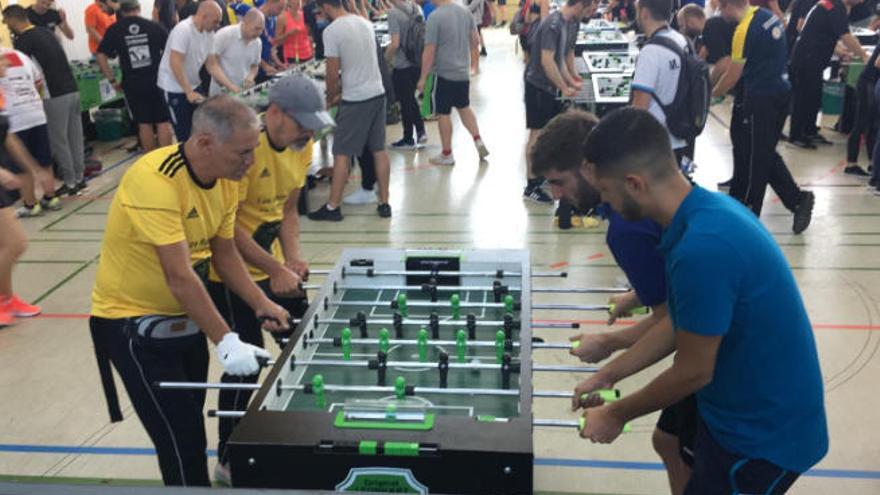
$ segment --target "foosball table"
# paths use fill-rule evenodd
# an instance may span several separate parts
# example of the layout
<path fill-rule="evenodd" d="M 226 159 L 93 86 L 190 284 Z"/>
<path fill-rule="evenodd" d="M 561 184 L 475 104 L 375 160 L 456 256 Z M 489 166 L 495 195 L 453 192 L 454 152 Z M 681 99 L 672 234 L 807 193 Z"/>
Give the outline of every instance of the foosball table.
<path fill-rule="evenodd" d="M 533 418 L 532 401 L 536 398 L 571 399 L 571 391 L 533 391 L 533 373 L 585 373 L 597 371 L 595 367 L 532 364 L 532 352 L 544 349 L 566 352 L 573 344 L 533 342 L 532 328 L 577 328 L 577 324 L 531 322 L 532 309 L 607 311 L 608 305 L 532 304 L 532 293 L 613 293 L 626 288 L 532 288 L 533 277 L 565 277 L 564 272 L 532 273 L 527 250 L 460 250 L 348 249 L 319 286 L 310 286 L 310 307 L 301 320 L 262 384 L 158 384 L 166 388 L 233 388 L 258 389 L 247 411 L 209 411 L 210 416 L 242 418 L 227 444 L 233 486 L 405 493 L 533 493 L 533 427 L 582 428 L 578 420 Z M 605 400 L 615 400 L 616 391 L 603 391 Z"/>

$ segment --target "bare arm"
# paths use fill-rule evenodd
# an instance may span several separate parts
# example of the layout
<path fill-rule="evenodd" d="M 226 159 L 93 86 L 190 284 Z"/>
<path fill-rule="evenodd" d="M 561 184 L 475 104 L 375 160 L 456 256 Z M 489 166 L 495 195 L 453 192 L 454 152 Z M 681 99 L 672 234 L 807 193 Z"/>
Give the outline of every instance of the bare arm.
<path fill-rule="evenodd" d="M 184 311 L 208 337 L 216 345 L 230 329 L 221 316 L 210 298 L 204 285 L 193 269 L 190 263 L 190 252 L 186 242 L 182 241 L 174 244 L 156 247 L 157 255 L 170 291 L 180 304 Z"/>
<path fill-rule="evenodd" d="M 584 81 L 583 80 L 576 70 L 574 62 L 575 58 L 574 54 L 574 50 L 570 51 L 566 58 L 566 64 L 569 76 L 570 76 L 573 86 L 577 86 Z"/>
<path fill-rule="evenodd" d="M 730 56 L 726 56 L 716 61 L 710 72 L 710 81 L 713 88 L 714 88 L 724 74 L 729 68 L 728 66 L 733 62 Z"/>
<path fill-rule="evenodd" d="M 549 14 L 550 10 L 550 5 L 549 0 L 538 0 L 540 7 L 540 18 L 542 19 L 546 18 Z"/>
<path fill-rule="evenodd" d="M 545 74 L 550 81 L 556 88 L 565 93 L 569 91 L 569 84 L 557 67 L 555 59 L 555 54 L 553 50 L 541 50 L 541 64 Z"/>
<path fill-rule="evenodd" d="M 340 61 L 338 57 L 329 57 L 325 59 L 326 61 L 326 72 L 325 77 L 327 100 L 327 108 L 334 106 L 341 95 L 341 88 L 339 82 L 339 71 Z"/>
<path fill-rule="evenodd" d="M 110 81 L 115 81 L 115 76 L 109 66 L 108 58 L 103 52 L 97 51 L 95 57 L 98 65 L 104 77 Z"/>
<path fill-rule="evenodd" d="M 744 65 L 743 63 L 731 61 L 727 66 L 727 68 L 721 75 L 718 81 L 713 88 L 712 97 L 720 97 L 726 95 L 737 83 L 740 79 L 743 71 Z"/>
<path fill-rule="evenodd" d="M 89 38 L 96 41 L 99 45 L 103 38 L 97 31 L 94 27 L 90 26 L 87 25 L 86 28 Z"/>
<path fill-rule="evenodd" d="M 206 58 L 205 66 L 208 72 L 217 83 L 233 93 L 237 93 L 242 90 L 230 80 L 225 73 L 219 63 L 217 55 L 212 53 Z"/>
<path fill-rule="evenodd" d="M 187 98 L 195 91 L 187 79 L 184 69 L 185 54 L 176 51 L 172 49 L 170 55 L 170 67 L 174 76 Z"/>
<path fill-rule="evenodd" d="M 435 56 L 436 46 L 435 44 L 426 44 L 423 51 L 422 58 L 421 74 L 419 84 L 421 90 L 433 66 Z"/>
<path fill-rule="evenodd" d="M 868 59 L 866 53 L 856 38 L 851 33 L 847 33 L 840 37 L 840 41 L 846 46 L 849 51 L 863 61 L 867 61 Z"/>
<path fill-rule="evenodd" d="M 648 110 L 652 97 L 650 93 L 636 89 L 632 89 L 632 99 L 631 106 L 635 108 L 644 110 Z"/>
<path fill-rule="evenodd" d="M 776 17 L 782 21 L 783 25 L 785 25 L 785 16 L 780 7 L 778 0 L 768 0 L 768 8 Z"/>
<path fill-rule="evenodd" d="M 286 265 L 297 273 L 304 281 L 308 276 L 308 268 L 303 259 L 300 247 L 300 230 L 299 215 L 297 207 L 301 189 L 294 189 L 289 195 L 284 205 L 282 222 L 279 232 L 279 236 Z"/>
<path fill-rule="evenodd" d="M 57 26 L 60 30 L 68 40 L 74 40 L 74 34 L 72 29 L 67 20 L 66 13 L 64 10 L 59 8 L 58 13 L 61 20 L 60 24 Z"/>
<path fill-rule="evenodd" d="M 389 45 L 386 49 L 385 56 L 389 62 L 393 61 L 396 53 L 399 48 L 401 38 L 400 34 L 392 34 L 391 37 L 391 41 Z"/>

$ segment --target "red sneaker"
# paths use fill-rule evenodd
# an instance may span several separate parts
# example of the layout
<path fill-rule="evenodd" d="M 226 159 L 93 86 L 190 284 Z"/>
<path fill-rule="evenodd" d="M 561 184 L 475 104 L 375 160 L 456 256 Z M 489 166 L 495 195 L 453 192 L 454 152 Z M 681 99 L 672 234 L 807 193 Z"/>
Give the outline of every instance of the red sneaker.
<path fill-rule="evenodd" d="M 13 325 L 15 322 L 15 318 L 11 314 L 4 312 L 0 312 L 0 328 Z"/>
<path fill-rule="evenodd" d="M 31 317 L 39 315 L 42 309 L 38 306 L 29 304 L 14 295 L 4 300 L 0 300 L 0 313 L 7 313 L 15 317 Z"/>

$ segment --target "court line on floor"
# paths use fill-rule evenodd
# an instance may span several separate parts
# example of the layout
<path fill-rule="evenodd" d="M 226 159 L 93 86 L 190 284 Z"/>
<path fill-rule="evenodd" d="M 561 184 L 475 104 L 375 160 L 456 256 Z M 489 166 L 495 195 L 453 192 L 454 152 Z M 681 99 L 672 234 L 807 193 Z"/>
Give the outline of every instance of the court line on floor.
<path fill-rule="evenodd" d="M 97 255 L 87 262 L 84 263 L 38 297 L 33 300 L 33 304 L 38 304 L 79 274 L 98 259 Z"/>
<path fill-rule="evenodd" d="M 54 445 L 11 444 L 0 444 L 0 453 L 25 453 L 103 455 L 154 456 L 156 451 L 152 448 L 122 447 L 93 447 Z M 534 466 L 587 468 L 661 471 L 665 469 L 661 463 L 655 462 L 618 461 L 583 459 L 548 458 L 535 458 Z M 816 477 L 859 479 L 880 479 L 880 471 L 868 470 L 828 469 L 812 469 L 803 476 Z M 216 457 L 216 450 L 210 448 L 207 452 L 208 457 Z"/>

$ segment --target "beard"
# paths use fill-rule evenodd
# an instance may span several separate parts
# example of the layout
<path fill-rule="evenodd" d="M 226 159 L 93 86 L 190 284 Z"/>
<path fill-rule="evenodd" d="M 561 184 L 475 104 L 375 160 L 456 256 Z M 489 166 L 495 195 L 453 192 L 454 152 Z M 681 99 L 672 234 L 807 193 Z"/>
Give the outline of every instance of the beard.
<path fill-rule="evenodd" d="M 601 202 L 601 197 L 597 190 L 586 181 L 581 174 L 576 172 L 575 174 L 577 185 L 576 201 L 573 205 L 579 213 L 586 214 L 596 208 Z"/>
<path fill-rule="evenodd" d="M 643 219 L 644 217 L 641 207 L 631 198 L 628 194 L 624 193 L 620 214 L 626 221 L 637 221 Z"/>

